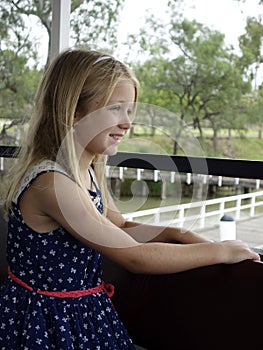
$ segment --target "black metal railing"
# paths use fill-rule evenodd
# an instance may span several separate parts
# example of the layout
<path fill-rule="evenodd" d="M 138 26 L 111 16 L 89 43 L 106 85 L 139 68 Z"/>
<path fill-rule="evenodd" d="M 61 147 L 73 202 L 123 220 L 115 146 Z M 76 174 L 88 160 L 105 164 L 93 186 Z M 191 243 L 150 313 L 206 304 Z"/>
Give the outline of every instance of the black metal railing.
<path fill-rule="evenodd" d="M 190 156 L 181 156 L 141 153 L 123 152 L 119 152 L 114 156 L 109 157 L 108 165 L 122 167 L 154 170 L 173 171 L 185 173 L 190 173 L 212 175 L 241 178 L 256 179 L 263 179 L 263 161 L 245 160 L 241 159 L 219 158 L 200 157 Z M 0 148 L 0 157 L 9 158 L 15 157 L 19 147 L 13 146 L 2 146 Z"/>

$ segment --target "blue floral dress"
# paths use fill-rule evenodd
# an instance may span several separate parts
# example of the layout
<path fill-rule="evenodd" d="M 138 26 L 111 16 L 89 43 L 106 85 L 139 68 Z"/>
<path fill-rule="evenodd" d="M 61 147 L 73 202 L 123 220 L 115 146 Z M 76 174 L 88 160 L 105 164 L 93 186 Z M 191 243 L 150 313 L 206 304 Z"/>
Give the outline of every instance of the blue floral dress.
<path fill-rule="evenodd" d="M 111 349 L 135 349 L 129 336 L 118 316 L 105 289 L 101 289 L 102 283 L 102 256 L 97 252 L 77 240 L 62 227 L 48 233 L 38 233 L 29 227 L 23 220 L 19 207 L 19 198 L 37 176 L 47 171 L 60 171 L 55 163 L 46 161 L 34 167 L 26 174 L 14 199 L 13 210 L 9 217 L 8 229 L 7 258 L 10 270 L 10 274 L 0 291 L 0 350 L 27 350 L 50 349 L 62 350 L 77 349 L 92 349 L 96 350 Z M 92 294 L 73 297 L 63 297 L 67 291 L 84 291 L 98 286 L 99 291 Z M 102 204 L 99 189 L 89 192 L 99 211 L 102 212 Z M 47 295 L 39 293 L 39 291 L 63 292 L 61 297 Z"/>

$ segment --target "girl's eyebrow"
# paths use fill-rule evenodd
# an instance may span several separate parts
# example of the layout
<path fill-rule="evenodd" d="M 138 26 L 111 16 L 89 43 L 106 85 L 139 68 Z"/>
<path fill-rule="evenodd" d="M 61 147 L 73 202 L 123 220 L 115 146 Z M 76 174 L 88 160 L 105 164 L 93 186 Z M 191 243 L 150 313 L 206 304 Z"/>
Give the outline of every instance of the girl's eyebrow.
<path fill-rule="evenodd" d="M 120 103 L 134 103 L 134 101 L 119 100 L 115 100 L 111 101 L 110 99 L 109 104 Z"/>

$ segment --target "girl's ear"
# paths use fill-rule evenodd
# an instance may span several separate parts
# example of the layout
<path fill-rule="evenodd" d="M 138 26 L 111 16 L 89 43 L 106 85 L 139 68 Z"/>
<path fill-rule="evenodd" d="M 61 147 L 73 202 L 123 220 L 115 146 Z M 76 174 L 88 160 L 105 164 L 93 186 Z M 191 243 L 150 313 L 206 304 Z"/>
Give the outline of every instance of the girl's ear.
<path fill-rule="evenodd" d="M 100 104 L 100 100 L 97 99 L 90 102 L 89 105 L 83 106 L 78 106 L 75 112 L 74 119 L 74 123 L 76 123 L 82 119 L 84 117 L 98 109 L 98 108 Z"/>

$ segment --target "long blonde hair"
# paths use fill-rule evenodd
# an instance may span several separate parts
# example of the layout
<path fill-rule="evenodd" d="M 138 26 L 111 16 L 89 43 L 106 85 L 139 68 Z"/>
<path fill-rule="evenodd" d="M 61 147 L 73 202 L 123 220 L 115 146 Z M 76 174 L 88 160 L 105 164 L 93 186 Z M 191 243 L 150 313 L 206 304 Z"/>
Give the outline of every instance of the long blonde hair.
<path fill-rule="evenodd" d="M 14 194 L 21 180 L 30 167 L 44 160 L 56 161 L 62 142 L 64 142 L 63 155 L 60 159 L 64 164 L 60 164 L 81 187 L 85 188 L 80 172 L 72 130 L 74 119 L 77 109 L 87 105 L 95 99 L 102 96 L 101 107 L 105 106 L 109 100 L 117 84 L 123 80 L 128 80 L 134 85 L 135 93 L 135 101 L 137 103 L 139 84 L 133 72 L 125 65 L 107 54 L 107 59 L 99 59 L 106 55 L 97 51 L 88 51 L 81 49 L 69 49 L 58 55 L 53 61 L 45 73 L 35 97 L 35 109 L 29 125 L 28 132 L 25 138 L 18 156 L 18 160 L 13 170 L 12 180 L 6 198 L 6 210 L 10 208 Z M 98 155 L 94 159 L 92 164 L 100 187 L 104 196 L 104 201 L 107 193 L 105 175 L 106 156 Z"/>

